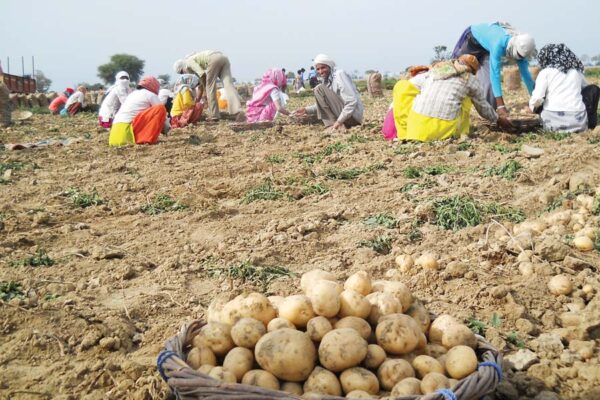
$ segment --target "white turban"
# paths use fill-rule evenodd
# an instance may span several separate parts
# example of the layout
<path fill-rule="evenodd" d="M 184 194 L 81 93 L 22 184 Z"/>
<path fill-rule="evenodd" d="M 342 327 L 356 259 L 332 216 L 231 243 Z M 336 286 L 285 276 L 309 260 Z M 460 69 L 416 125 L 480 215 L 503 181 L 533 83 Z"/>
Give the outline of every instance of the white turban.
<path fill-rule="evenodd" d="M 185 73 L 187 68 L 187 64 L 185 59 L 180 59 L 176 61 L 173 66 L 175 72 L 179 74 L 181 74 Z"/>
<path fill-rule="evenodd" d="M 509 41 L 507 48 L 507 56 L 508 56 L 514 59 L 528 59 L 532 58 L 536 56 L 537 52 L 535 41 L 533 37 L 529 34 L 523 33 L 512 37 Z"/>
<path fill-rule="evenodd" d="M 335 67 L 335 62 L 332 58 L 327 55 L 323 54 L 319 54 L 314 58 L 313 62 L 315 65 L 318 64 L 324 64 L 328 66 L 333 70 Z"/>
<path fill-rule="evenodd" d="M 125 71 L 120 71 L 115 75 L 115 79 L 117 83 L 122 77 L 127 77 L 128 80 L 129 78 L 129 74 Z"/>

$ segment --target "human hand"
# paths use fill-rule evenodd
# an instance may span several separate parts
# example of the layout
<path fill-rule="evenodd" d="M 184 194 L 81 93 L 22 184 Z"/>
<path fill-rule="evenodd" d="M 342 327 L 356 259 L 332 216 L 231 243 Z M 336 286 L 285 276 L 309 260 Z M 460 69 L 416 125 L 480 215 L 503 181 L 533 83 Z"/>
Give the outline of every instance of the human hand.
<path fill-rule="evenodd" d="M 500 116 L 499 114 L 498 118 L 497 123 L 500 128 L 505 131 L 512 131 L 514 130 L 514 126 L 506 116 Z"/>
<path fill-rule="evenodd" d="M 509 116 L 509 112 L 505 105 L 500 105 L 496 110 L 497 113 L 499 118 L 502 117 L 506 118 Z"/>
<path fill-rule="evenodd" d="M 303 107 L 296 110 L 291 114 L 294 116 L 303 116 L 307 114 L 306 110 L 307 109 Z"/>

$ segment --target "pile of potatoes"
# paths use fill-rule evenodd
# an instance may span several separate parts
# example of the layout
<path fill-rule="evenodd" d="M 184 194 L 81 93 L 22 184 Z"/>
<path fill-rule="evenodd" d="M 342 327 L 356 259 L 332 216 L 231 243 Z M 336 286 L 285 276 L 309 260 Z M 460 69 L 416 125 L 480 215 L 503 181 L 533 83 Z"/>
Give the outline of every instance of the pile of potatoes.
<path fill-rule="evenodd" d="M 421 303 L 415 300 L 406 285 L 397 281 L 372 281 L 365 271 L 356 272 L 341 285 L 331 273 L 316 269 L 304 274 L 301 279 L 302 294 L 285 297 L 277 296 L 266 297 L 259 293 L 243 294 L 227 302 L 216 300 L 209 306 L 205 325 L 193 340 L 193 346 L 186 357 L 188 365 L 220 381 L 247 384 L 288 392 L 309 399 L 317 399 L 324 395 L 343 396 L 357 399 L 427 394 L 443 388 L 452 388 L 460 380 L 476 370 L 478 362 L 475 350 L 478 341 L 472 331 L 449 315 L 441 315 L 432 322 L 428 312 Z"/>

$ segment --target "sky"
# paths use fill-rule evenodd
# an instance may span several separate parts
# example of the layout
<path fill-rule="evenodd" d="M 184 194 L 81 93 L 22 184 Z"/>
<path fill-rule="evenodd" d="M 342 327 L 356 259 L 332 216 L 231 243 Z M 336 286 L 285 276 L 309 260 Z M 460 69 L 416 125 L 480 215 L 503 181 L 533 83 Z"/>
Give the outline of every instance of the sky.
<path fill-rule="evenodd" d="M 172 67 L 174 61 L 192 52 L 210 49 L 221 51 L 230 58 L 233 76 L 239 81 L 252 81 L 270 67 L 281 67 L 294 71 L 303 67 L 308 70 L 315 55 L 321 52 L 330 55 L 341 69 L 352 72 L 373 69 L 382 72 L 398 73 L 410 65 L 428 63 L 433 55 L 433 46 L 445 45 L 451 50 L 467 25 L 485 22 L 507 21 L 520 30 L 534 35 L 539 48 L 545 44 L 563 42 L 579 55 L 600 55 L 600 25 L 598 21 L 600 2 L 592 0 L 510 0 L 496 1 L 474 0 L 433 1 L 375 0 L 208 0 L 171 0 L 167 1 L 145 0 L 0 0 L 0 62 L 6 73 L 9 56 L 11 73 L 21 75 L 21 56 L 25 58 L 25 74 L 32 72 L 31 57 L 35 56 L 35 67 L 52 80 L 51 90 L 60 90 L 81 82 L 98 83 L 97 66 L 109 62 L 111 55 L 119 53 L 132 54 L 145 61 L 145 74 L 174 74 Z"/>

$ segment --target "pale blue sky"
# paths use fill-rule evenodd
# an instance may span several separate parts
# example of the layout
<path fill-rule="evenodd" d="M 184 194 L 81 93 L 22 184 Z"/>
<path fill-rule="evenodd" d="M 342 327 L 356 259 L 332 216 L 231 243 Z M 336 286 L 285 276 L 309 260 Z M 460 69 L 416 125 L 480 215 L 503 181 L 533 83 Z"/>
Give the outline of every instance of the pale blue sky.
<path fill-rule="evenodd" d="M 508 21 L 522 31 L 533 34 L 539 47 L 550 42 L 564 42 L 578 54 L 600 54 L 600 25 L 598 21 L 600 2 L 591 0 L 504 0 L 495 2 L 471 0 L 436 1 L 348 0 L 254 0 L 167 1 L 143 0 L 28 0 L 0 0 L 0 61 L 6 70 L 6 56 L 11 59 L 11 73 L 21 74 L 21 56 L 25 56 L 25 72 L 31 73 L 31 55 L 35 56 L 36 68 L 42 70 L 53 82 L 52 89 L 60 89 L 80 82 L 97 83 L 97 66 L 107 62 L 113 53 L 130 53 L 146 61 L 145 73 L 156 74 L 168 73 L 173 77 L 172 64 L 176 59 L 196 50 L 214 49 L 221 50 L 231 59 L 233 75 L 240 81 L 251 81 L 273 65 L 296 71 L 303 65 L 307 70 L 315 54 L 322 52 L 331 55 L 342 69 L 363 71 L 370 68 L 396 73 L 411 64 L 427 63 L 433 54 L 432 47 L 441 43 L 451 48 L 467 25 L 481 22 Z"/>

